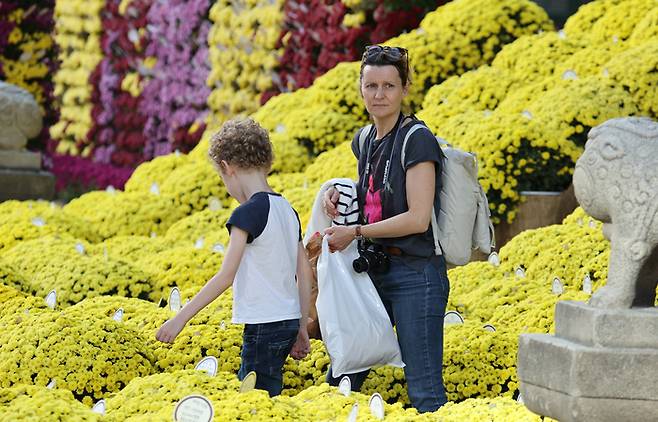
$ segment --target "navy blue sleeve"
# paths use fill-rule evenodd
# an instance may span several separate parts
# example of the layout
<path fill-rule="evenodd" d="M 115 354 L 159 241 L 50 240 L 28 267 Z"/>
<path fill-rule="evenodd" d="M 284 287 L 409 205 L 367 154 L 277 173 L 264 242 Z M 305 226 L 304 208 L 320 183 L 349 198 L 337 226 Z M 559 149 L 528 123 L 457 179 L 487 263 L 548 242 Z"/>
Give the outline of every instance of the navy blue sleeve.
<path fill-rule="evenodd" d="M 298 241 L 302 241 L 302 235 L 300 219 L 298 213 L 295 209 L 291 207 L 293 210 L 295 214 L 297 220 L 299 231 L 298 237 Z"/>
<path fill-rule="evenodd" d="M 248 233 L 247 243 L 252 243 L 263 231 L 266 226 L 268 218 L 270 205 L 267 193 L 257 193 L 251 197 L 248 201 L 242 204 L 234 210 L 226 224 L 229 235 L 233 226 L 240 228 Z"/>
<path fill-rule="evenodd" d="M 443 154 L 437 141 L 433 134 L 426 128 L 418 129 L 410 136 L 406 146 L 404 168 L 406 170 L 418 163 L 428 161 L 437 163 L 440 167 L 442 163 Z"/>
<path fill-rule="evenodd" d="M 360 134 L 363 129 L 364 128 L 360 128 L 355 134 L 351 144 L 351 148 L 353 153 L 357 160 L 359 160 L 360 155 L 359 146 L 359 138 Z"/>

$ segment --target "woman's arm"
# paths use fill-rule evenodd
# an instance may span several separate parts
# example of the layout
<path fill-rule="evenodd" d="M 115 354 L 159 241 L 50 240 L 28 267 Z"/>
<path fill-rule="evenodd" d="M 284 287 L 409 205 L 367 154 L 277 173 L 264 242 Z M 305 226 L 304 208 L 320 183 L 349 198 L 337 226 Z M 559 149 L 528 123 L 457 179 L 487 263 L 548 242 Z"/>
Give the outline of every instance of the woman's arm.
<path fill-rule="evenodd" d="M 395 216 L 375 223 L 361 226 L 361 234 L 366 238 L 395 238 L 425 232 L 430 225 L 435 189 L 435 163 L 431 161 L 417 163 L 406 171 L 406 195 L 408 207 L 408 211 Z M 330 235 L 328 242 L 332 251 L 341 250 L 348 246 L 356 236 L 355 227 L 344 227 L 336 226 L 325 229 L 325 234 Z"/>
<path fill-rule="evenodd" d="M 189 320 L 193 318 L 196 314 L 219 296 L 232 284 L 236 274 L 246 246 L 248 235 L 246 231 L 234 226 L 231 230 L 230 238 L 230 242 L 220 270 L 212 277 L 195 297 L 177 313 L 175 317 L 165 323 L 160 329 L 156 335 L 157 340 L 164 342 L 172 343 L 176 337 L 184 327 Z"/>

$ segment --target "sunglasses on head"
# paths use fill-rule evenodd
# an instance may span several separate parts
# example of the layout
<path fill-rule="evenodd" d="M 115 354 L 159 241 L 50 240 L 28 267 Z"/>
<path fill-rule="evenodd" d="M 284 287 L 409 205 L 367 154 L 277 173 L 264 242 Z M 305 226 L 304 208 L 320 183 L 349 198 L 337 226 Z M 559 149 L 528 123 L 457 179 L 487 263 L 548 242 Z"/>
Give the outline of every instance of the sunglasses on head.
<path fill-rule="evenodd" d="M 400 60 L 407 55 L 407 49 L 400 47 L 393 47 L 377 45 L 370 45 L 372 46 L 367 46 L 363 56 L 364 59 L 374 59 L 382 57 L 388 60 L 396 62 Z"/>

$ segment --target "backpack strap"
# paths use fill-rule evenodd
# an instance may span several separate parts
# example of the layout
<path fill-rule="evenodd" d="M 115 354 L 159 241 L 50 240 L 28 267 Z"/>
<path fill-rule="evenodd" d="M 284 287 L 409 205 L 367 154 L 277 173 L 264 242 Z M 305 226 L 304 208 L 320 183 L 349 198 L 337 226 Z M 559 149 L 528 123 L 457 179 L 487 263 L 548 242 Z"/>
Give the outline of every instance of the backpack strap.
<path fill-rule="evenodd" d="M 443 255 L 442 249 L 440 245 L 439 238 L 439 229 L 437 216 L 434 208 L 434 204 L 432 204 L 431 224 L 434 242 L 435 251 L 435 255 Z M 416 131 L 423 128 L 428 128 L 423 124 L 418 123 L 412 126 L 407 133 L 405 137 L 402 145 L 401 154 L 401 165 L 403 169 L 405 160 L 406 148 L 407 143 L 411 135 Z"/>
<path fill-rule="evenodd" d="M 363 127 L 359 133 L 358 145 L 359 147 L 359 157 L 361 156 L 361 152 L 362 152 L 366 141 L 369 134 L 374 124 L 370 124 L 364 127 Z"/>

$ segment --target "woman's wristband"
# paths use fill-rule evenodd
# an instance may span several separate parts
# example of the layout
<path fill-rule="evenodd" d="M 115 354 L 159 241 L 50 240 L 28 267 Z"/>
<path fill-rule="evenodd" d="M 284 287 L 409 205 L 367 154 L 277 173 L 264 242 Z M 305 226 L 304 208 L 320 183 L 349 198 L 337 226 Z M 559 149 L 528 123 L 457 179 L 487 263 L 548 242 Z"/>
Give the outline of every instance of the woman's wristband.
<path fill-rule="evenodd" d="M 356 225 L 355 228 L 355 239 L 359 240 L 363 240 L 363 236 L 361 232 L 362 226 L 360 225 Z"/>

